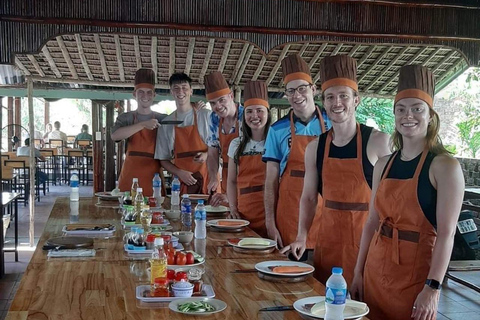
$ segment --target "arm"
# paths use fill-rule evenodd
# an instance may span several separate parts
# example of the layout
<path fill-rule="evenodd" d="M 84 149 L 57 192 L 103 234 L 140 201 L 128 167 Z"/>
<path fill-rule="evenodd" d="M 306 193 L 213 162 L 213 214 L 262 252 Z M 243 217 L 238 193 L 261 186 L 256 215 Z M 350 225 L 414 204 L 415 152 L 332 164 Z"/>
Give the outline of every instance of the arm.
<path fill-rule="evenodd" d="M 367 145 L 367 156 L 371 164 L 375 165 L 378 160 L 392 153 L 390 147 L 389 148 L 390 139 L 389 135 L 380 131 L 374 129 L 371 134 L 370 138 Z"/>
<path fill-rule="evenodd" d="M 208 149 L 207 165 L 209 178 L 208 188 L 208 192 L 215 191 L 216 191 L 219 184 L 218 170 L 219 168 L 219 152 L 218 148 L 209 146 Z"/>
<path fill-rule="evenodd" d="M 295 242 L 285 247 L 281 250 L 282 254 L 291 250 L 294 257 L 300 259 L 306 249 L 306 243 L 308 232 L 315 216 L 318 199 L 318 173 L 316 165 L 316 156 L 318 144 L 318 137 L 307 145 L 305 156 L 305 174 L 303 190 L 300 201 L 299 214 L 299 222 L 297 236 Z"/>
<path fill-rule="evenodd" d="M 118 129 L 111 133 L 111 136 L 112 140 L 117 141 L 123 140 L 129 138 L 129 137 L 145 128 L 145 129 L 152 130 L 158 127 L 159 125 L 157 119 L 152 119 L 145 121 L 136 123 L 131 125 L 118 128 Z"/>
<path fill-rule="evenodd" d="M 279 183 L 280 169 L 280 164 L 276 162 L 272 161 L 268 161 L 266 165 L 266 176 L 264 194 L 265 215 L 267 232 L 270 239 L 277 241 L 277 244 L 279 248 L 283 247 L 283 243 L 279 232 L 276 226 L 275 219 L 276 206 L 278 198 Z"/>
<path fill-rule="evenodd" d="M 462 171 L 458 161 L 447 155 L 438 155 L 432 162 L 429 173 L 432 184 L 437 190 L 436 216 L 437 220 L 437 237 L 433 251 L 431 264 L 427 279 L 433 279 L 442 282 L 448 266 L 453 246 L 457 223 L 463 201 L 465 184 Z M 421 319 L 434 319 L 438 306 L 439 290 L 435 290 L 426 285 L 417 297 L 414 305 L 417 308 L 411 313 L 416 320 Z"/>
<path fill-rule="evenodd" d="M 369 207 L 369 214 L 363 229 L 360 245 L 360 248 L 354 272 L 354 277 L 350 291 L 353 298 L 363 301 L 363 278 L 364 268 L 370 244 L 375 232 L 379 225 L 379 216 L 375 209 L 374 203 L 377 190 L 381 179 L 381 175 L 388 160 L 388 156 L 383 158 L 379 159 L 374 168 L 372 187 L 372 192 Z"/>
<path fill-rule="evenodd" d="M 229 157 L 228 171 L 227 186 L 227 194 L 230 210 L 230 218 L 236 219 L 240 219 L 240 217 L 237 206 L 237 165 L 233 159 Z"/>
<path fill-rule="evenodd" d="M 173 164 L 170 160 L 161 160 L 161 166 L 174 175 L 176 175 L 181 181 L 187 185 L 193 185 L 198 181 L 192 176 L 192 172 L 180 169 Z"/>

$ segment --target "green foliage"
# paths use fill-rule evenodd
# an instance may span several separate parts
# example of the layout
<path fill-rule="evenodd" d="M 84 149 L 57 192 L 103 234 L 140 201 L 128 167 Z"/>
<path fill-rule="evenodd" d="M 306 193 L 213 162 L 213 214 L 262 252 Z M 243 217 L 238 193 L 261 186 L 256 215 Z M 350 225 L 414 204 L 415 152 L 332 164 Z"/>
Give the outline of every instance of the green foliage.
<path fill-rule="evenodd" d="M 357 119 L 360 123 L 366 123 L 367 119 L 371 119 L 375 121 L 381 131 L 389 134 L 393 133 L 395 126 L 394 116 L 393 109 L 393 100 L 387 99 L 368 98 L 364 98 L 361 102 L 357 109 L 356 113 Z"/>
<path fill-rule="evenodd" d="M 480 119 L 476 116 L 472 116 L 468 110 L 471 108 L 465 107 L 464 111 L 466 115 L 467 120 L 457 123 L 458 128 L 460 133 L 460 137 L 462 141 L 467 147 L 471 154 L 471 157 L 475 158 L 477 152 L 480 148 Z"/>
<path fill-rule="evenodd" d="M 455 146 L 457 145 L 447 144 L 443 146 L 453 155 L 457 154 L 458 150 L 457 152 L 457 146 Z"/>

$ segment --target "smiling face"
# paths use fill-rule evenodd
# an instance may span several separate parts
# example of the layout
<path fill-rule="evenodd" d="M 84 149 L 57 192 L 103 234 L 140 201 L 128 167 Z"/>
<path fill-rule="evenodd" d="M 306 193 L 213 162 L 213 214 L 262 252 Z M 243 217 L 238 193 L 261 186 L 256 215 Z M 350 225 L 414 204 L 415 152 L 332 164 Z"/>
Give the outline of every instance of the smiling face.
<path fill-rule="evenodd" d="M 315 107 L 314 100 L 314 96 L 316 93 L 316 87 L 304 80 L 297 79 L 299 80 L 293 80 L 287 83 L 285 92 L 288 100 L 295 113 L 296 111 L 301 113 L 307 111 Z"/>
<path fill-rule="evenodd" d="M 193 93 L 193 91 L 189 83 L 187 82 L 181 82 L 179 83 L 175 83 L 171 85 L 170 91 L 176 103 L 180 105 L 184 105 L 190 103 L 190 99 Z"/>
<path fill-rule="evenodd" d="M 267 122 L 268 116 L 268 111 L 266 107 L 261 105 L 252 105 L 247 107 L 244 111 L 246 124 L 253 130 L 261 129 L 264 128 Z"/>
<path fill-rule="evenodd" d="M 235 104 L 233 98 L 233 93 L 230 92 L 230 93 L 222 96 L 215 99 L 209 100 L 212 109 L 218 116 L 222 118 L 226 118 L 230 116 L 234 116 L 236 111 Z"/>
<path fill-rule="evenodd" d="M 153 103 L 154 98 L 155 94 L 154 90 L 147 88 L 138 88 L 133 94 L 137 102 L 138 108 L 139 109 L 145 109 L 150 108 Z"/>
<path fill-rule="evenodd" d="M 358 105 L 360 100 L 358 96 L 355 91 L 351 88 L 346 86 L 335 86 L 333 87 L 327 88 L 323 94 L 323 99 L 324 107 L 326 111 L 328 116 L 333 123 L 343 123 L 350 120 L 355 119 L 355 110 Z"/>
<path fill-rule="evenodd" d="M 426 102 L 417 98 L 405 98 L 396 103 L 394 108 L 396 130 L 405 138 L 418 136 L 425 137 L 427 133 L 428 125 L 431 120 L 430 109 Z"/>

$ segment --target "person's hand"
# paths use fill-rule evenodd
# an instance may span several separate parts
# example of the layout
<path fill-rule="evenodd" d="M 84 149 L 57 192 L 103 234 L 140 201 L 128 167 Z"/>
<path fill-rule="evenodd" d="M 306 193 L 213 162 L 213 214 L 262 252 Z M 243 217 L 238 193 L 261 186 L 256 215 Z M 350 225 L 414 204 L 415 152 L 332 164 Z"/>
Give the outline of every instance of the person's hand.
<path fill-rule="evenodd" d="M 359 273 L 360 272 L 355 272 L 354 275 L 350 289 L 350 293 L 353 300 L 363 301 L 363 274 Z"/>
<path fill-rule="evenodd" d="M 280 233 L 276 227 L 275 223 L 271 223 L 266 225 L 268 237 L 273 240 L 277 242 L 277 248 L 281 249 L 282 247 L 283 249 L 283 244 Z"/>
<path fill-rule="evenodd" d="M 216 194 L 213 194 L 210 200 L 210 205 L 214 207 L 217 207 L 223 204 L 228 204 L 228 199 L 226 194 L 218 193 L 214 193 Z"/>
<path fill-rule="evenodd" d="M 306 239 L 300 239 L 302 240 L 297 239 L 297 240 L 289 245 L 285 246 L 281 251 L 280 249 L 280 253 L 284 254 L 288 254 L 289 251 L 291 251 L 292 255 L 298 260 L 301 258 L 306 249 Z"/>
<path fill-rule="evenodd" d="M 230 212 L 228 216 L 229 219 L 241 219 L 240 213 L 239 213 L 237 208 L 230 207 Z"/>
<path fill-rule="evenodd" d="M 194 105 L 195 112 L 196 111 L 198 111 L 205 108 L 206 106 L 205 102 L 200 100 L 201 101 L 196 102 Z"/>
<path fill-rule="evenodd" d="M 417 320 L 435 320 L 437 313 L 438 305 L 440 290 L 436 290 L 429 287 L 429 286 L 425 285 L 422 291 L 420 292 L 415 301 L 412 312 L 411 317 Z"/>
<path fill-rule="evenodd" d="M 218 179 L 214 177 L 215 178 L 212 178 L 208 184 L 207 189 L 209 194 L 213 192 L 216 192 L 218 187 L 219 183 Z"/>
<path fill-rule="evenodd" d="M 143 128 L 150 130 L 153 130 L 159 127 L 159 123 L 157 119 L 149 119 L 151 120 L 144 121 L 142 122 Z"/>
<path fill-rule="evenodd" d="M 194 158 L 193 159 L 194 162 L 200 163 L 204 163 L 207 159 L 208 153 L 206 152 L 198 152 Z"/>
<path fill-rule="evenodd" d="M 185 184 L 189 186 L 196 184 L 197 180 L 192 176 L 192 172 L 187 171 L 185 170 L 181 170 L 178 174 L 178 178 Z"/>

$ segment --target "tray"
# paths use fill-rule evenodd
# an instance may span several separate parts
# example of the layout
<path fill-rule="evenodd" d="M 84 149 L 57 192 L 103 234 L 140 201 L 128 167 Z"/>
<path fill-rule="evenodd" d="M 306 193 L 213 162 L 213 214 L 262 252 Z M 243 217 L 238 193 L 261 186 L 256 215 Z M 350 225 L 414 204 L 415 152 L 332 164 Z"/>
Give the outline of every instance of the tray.
<path fill-rule="evenodd" d="M 124 196 L 122 194 L 115 196 L 110 193 L 112 192 L 98 192 L 94 194 L 96 195 L 95 196 L 105 201 L 118 201 L 120 197 Z"/>
<path fill-rule="evenodd" d="M 59 247 L 63 249 L 67 249 L 86 248 L 92 247 L 94 242 L 92 238 L 72 236 L 73 237 L 57 237 L 49 239 L 46 241 L 45 246 L 48 246 Z"/>
<path fill-rule="evenodd" d="M 314 296 L 300 299 L 295 302 L 293 306 L 296 311 L 301 314 L 305 316 L 319 319 L 323 319 L 325 315 L 325 309 L 321 307 L 324 302 L 325 298 L 324 296 Z M 343 319 L 359 319 L 369 313 L 369 308 L 366 304 L 358 302 L 353 300 L 347 299 L 343 315 Z M 320 302 L 319 308 L 314 307 L 310 309 L 303 306 L 311 304 L 316 304 Z M 314 312 L 311 311 L 314 310 Z"/>
<path fill-rule="evenodd" d="M 144 302 L 148 303 L 159 302 L 170 302 L 175 300 L 184 299 L 186 298 L 182 297 L 144 297 L 143 294 L 146 291 L 150 291 L 150 285 L 141 285 L 136 287 L 136 298 L 141 301 Z M 215 297 L 215 293 L 212 286 L 210 285 L 205 285 L 204 283 L 201 295 L 193 297 L 200 298 L 211 298 Z"/>
<path fill-rule="evenodd" d="M 238 247 L 233 247 L 233 250 L 236 252 L 240 253 L 256 255 L 260 254 L 263 255 L 268 254 L 274 252 L 276 248 L 275 247 L 264 249 L 249 249 Z"/>
<path fill-rule="evenodd" d="M 244 249 L 248 249 L 252 251 L 257 251 L 261 250 L 263 251 L 269 249 L 274 248 L 277 246 L 277 242 L 273 240 L 264 238 L 255 238 L 252 237 L 248 238 L 234 238 L 228 239 L 228 244 L 236 248 Z M 241 242 L 244 239 L 248 239 L 257 240 L 255 239 L 262 240 L 270 242 L 269 243 L 265 245 L 242 245 Z"/>
<path fill-rule="evenodd" d="M 65 235 L 70 236 L 77 236 L 98 237 L 108 237 L 113 236 L 114 232 L 115 233 L 116 229 L 114 226 L 112 230 L 77 230 L 67 231 L 66 226 L 62 227 L 62 231 Z"/>
<path fill-rule="evenodd" d="M 313 273 L 315 269 L 314 267 L 305 263 L 300 262 L 296 261 L 266 261 L 255 264 L 255 269 L 260 272 L 260 273 L 282 278 L 305 276 Z M 290 266 L 307 267 L 312 269 L 304 272 L 294 273 L 276 273 L 272 271 L 268 268 L 274 266 Z"/>
<path fill-rule="evenodd" d="M 170 225 L 170 223 L 168 219 L 164 219 L 164 223 L 162 224 L 150 224 L 150 227 L 153 228 L 160 228 L 165 227 L 169 225 Z M 138 227 L 142 227 L 142 224 L 138 224 L 126 225 L 124 220 L 122 219 L 121 223 L 122 225 L 125 229 L 127 228 Z"/>

